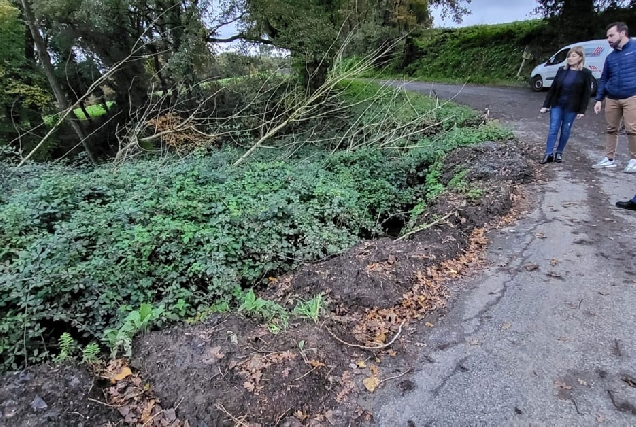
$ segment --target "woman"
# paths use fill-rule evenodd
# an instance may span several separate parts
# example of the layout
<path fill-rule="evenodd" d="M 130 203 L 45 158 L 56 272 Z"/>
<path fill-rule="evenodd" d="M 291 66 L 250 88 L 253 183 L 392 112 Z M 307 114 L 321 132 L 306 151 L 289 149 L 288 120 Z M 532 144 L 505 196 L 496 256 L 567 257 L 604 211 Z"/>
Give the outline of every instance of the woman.
<path fill-rule="evenodd" d="M 544 113 L 550 110 L 550 127 L 547 138 L 545 157 L 539 162 L 543 164 L 555 161 L 558 163 L 562 163 L 562 154 L 570 135 L 570 131 L 575 118 L 582 118 L 588 106 L 591 94 L 592 75 L 591 71 L 584 67 L 585 59 L 584 49 L 580 46 L 576 46 L 569 50 L 566 62 L 566 66 L 559 69 L 547 95 L 540 112 Z M 560 130 L 559 144 L 554 153 L 554 147 Z"/>

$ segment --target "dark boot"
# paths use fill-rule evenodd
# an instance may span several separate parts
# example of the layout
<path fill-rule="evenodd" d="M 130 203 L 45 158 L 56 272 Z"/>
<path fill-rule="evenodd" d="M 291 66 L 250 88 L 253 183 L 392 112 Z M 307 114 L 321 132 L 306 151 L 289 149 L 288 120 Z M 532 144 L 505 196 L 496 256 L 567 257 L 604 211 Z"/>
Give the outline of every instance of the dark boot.
<path fill-rule="evenodd" d="M 545 155 L 545 156 L 539 163 L 541 164 L 550 163 L 554 161 L 554 155 L 552 154 L 548 154 L 550 155 Z"/>
<path fill-rule="evenodd" d="M 562 163 L 562 153 L 556 153 L 555 158 L 555 162 L 558 163 Z"/>
<path fill-rule="evenodd" d="M 630 200 L 626 201 L 622 201 L 616 202 L 616 207 L 623 209 L 632 210 L 636 210 L 636 202 L 633 201 L 633 200 Z"/>

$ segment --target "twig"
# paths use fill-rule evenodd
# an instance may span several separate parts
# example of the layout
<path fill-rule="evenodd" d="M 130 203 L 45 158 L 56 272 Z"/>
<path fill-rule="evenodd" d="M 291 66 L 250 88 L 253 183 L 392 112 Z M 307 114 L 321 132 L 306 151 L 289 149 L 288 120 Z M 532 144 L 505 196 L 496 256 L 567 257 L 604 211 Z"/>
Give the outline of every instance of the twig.
<path fill-rule="evenodd" d="M 87 400 L 103 405 L 109 407 L 114 408 L 116 409 L 121 407 L 121 405 L 119 406 L 109 404 L 105 402 L 100 401 L 89 397 Z"/>
<path fill-rule="evenodd" d="M 368 350 L 377 350 L 386 348 L 392 345 L 400 335 L 403 327 L 406 322 L 405 318 L 400 325 L 398 331 L 394 337 L 389 343 L 379 346 L 366 346 L 355 344 L 348 343 L 338 337 L 325 326 L 324 327 L 327 332 L 335 339 L 341 343 L 348 346 Z"/>
<path fill-rule="evenodd" d="M 452 212 L 430 223 L 413 230 L 403 235 L 396 239 L 396 241 L 398 241 L 402 240 L 411 235 L 419 232 L 429 228 L 448 218 L 452 215 L 456 213 L 455 211 Z"/>
<path fill-rule="evenodd" d="M 313 367 L 313 368 L 301 376 L 293 380 L 296 381 L 297 381 L 305 377 L 315 370 L 319 367 L 321 366 L 320 365 Z"/>
<path fill-rule="evenodd" d="M 216 408 L 221 411 L 226 415 L 233 421 L 235 422 L 237 426 L 246 427 L 248 427 L 248 423 L 247 425 L 242 419 L 237 418 L 227 411 L 222 404 L 216 404 Z M 246 419 L 246 415 L 241 418 Z"/>
<path fill-rule="evenodd" d="M 383 379 L 379 381 L 378 386 L 384 382 L 395 379 L 399 378 L 409 373 L 412 369 L 413 368 L 408 368 L 406 371 L 400 374 L 390 377 Z"/>

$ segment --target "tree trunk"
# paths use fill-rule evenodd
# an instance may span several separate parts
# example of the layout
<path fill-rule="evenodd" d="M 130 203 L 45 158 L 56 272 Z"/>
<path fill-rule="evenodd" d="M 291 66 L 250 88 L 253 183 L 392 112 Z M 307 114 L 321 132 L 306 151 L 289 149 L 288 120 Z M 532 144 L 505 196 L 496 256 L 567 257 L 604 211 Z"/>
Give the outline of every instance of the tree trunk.
<path fill-rule="evenodd" d="M 58 106 L 61 111 L 67 110 L 70 106 L 60 84 L 55 75 L 54 68 L 47 50 L 45 42 L 42 37 L 33 12 L 31 8 L 30 0 L 20 0 L 23 9 L 23 13 L 33 38 L 40 62 L 56 99 Z M 83 145 L 90 160 L 93 164 L 97 163 L 87 143 L 83 130 L 71 112 L 66 119 L 74 130 Z"/>

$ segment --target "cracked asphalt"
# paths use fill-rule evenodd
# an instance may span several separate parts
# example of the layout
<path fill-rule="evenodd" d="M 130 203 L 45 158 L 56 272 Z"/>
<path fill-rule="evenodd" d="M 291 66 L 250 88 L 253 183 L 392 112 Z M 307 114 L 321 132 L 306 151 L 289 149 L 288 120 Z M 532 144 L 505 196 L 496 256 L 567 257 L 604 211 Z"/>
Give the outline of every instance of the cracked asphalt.
<path fill-rule="evenodd" d="M 525 191 L 531 206 L 526 215 L 512 226 L 489 233 L 488 267 L 481 273 L 454 285 L 450 309 L 423 340 L 425 345 L 412 375 L 390 382 L 375 393 L 371 410 L 378 425 L 414 427 L 433 426 L 636 426 L 636 344 L 633 336 L 636 325 L 636 299 L 635 248 L 636 213 L 614 208 L 614 202 L 632 197 L 636 191 L 636 176 L 623 173 L 622 168 L 628 160 L 625 136 L 619 137 L 618 169 L 597 171 L 589 167 L 604 155 L 603 117 L 594 115 L 591 101 L 588 113 L 574 125 L 563 163 L 546 165 L 547 181 L 528 186 Z M 406 89 L 432 94 L 482 110 L 488 107 L 490 115 L 511 128 L 519 138 L 543 146 L 548 128 L 548 116 L 538 114 L 546 93 L 534 93 L 524 88 L 499 88 L 418 83 L 407 83 Z"/>

